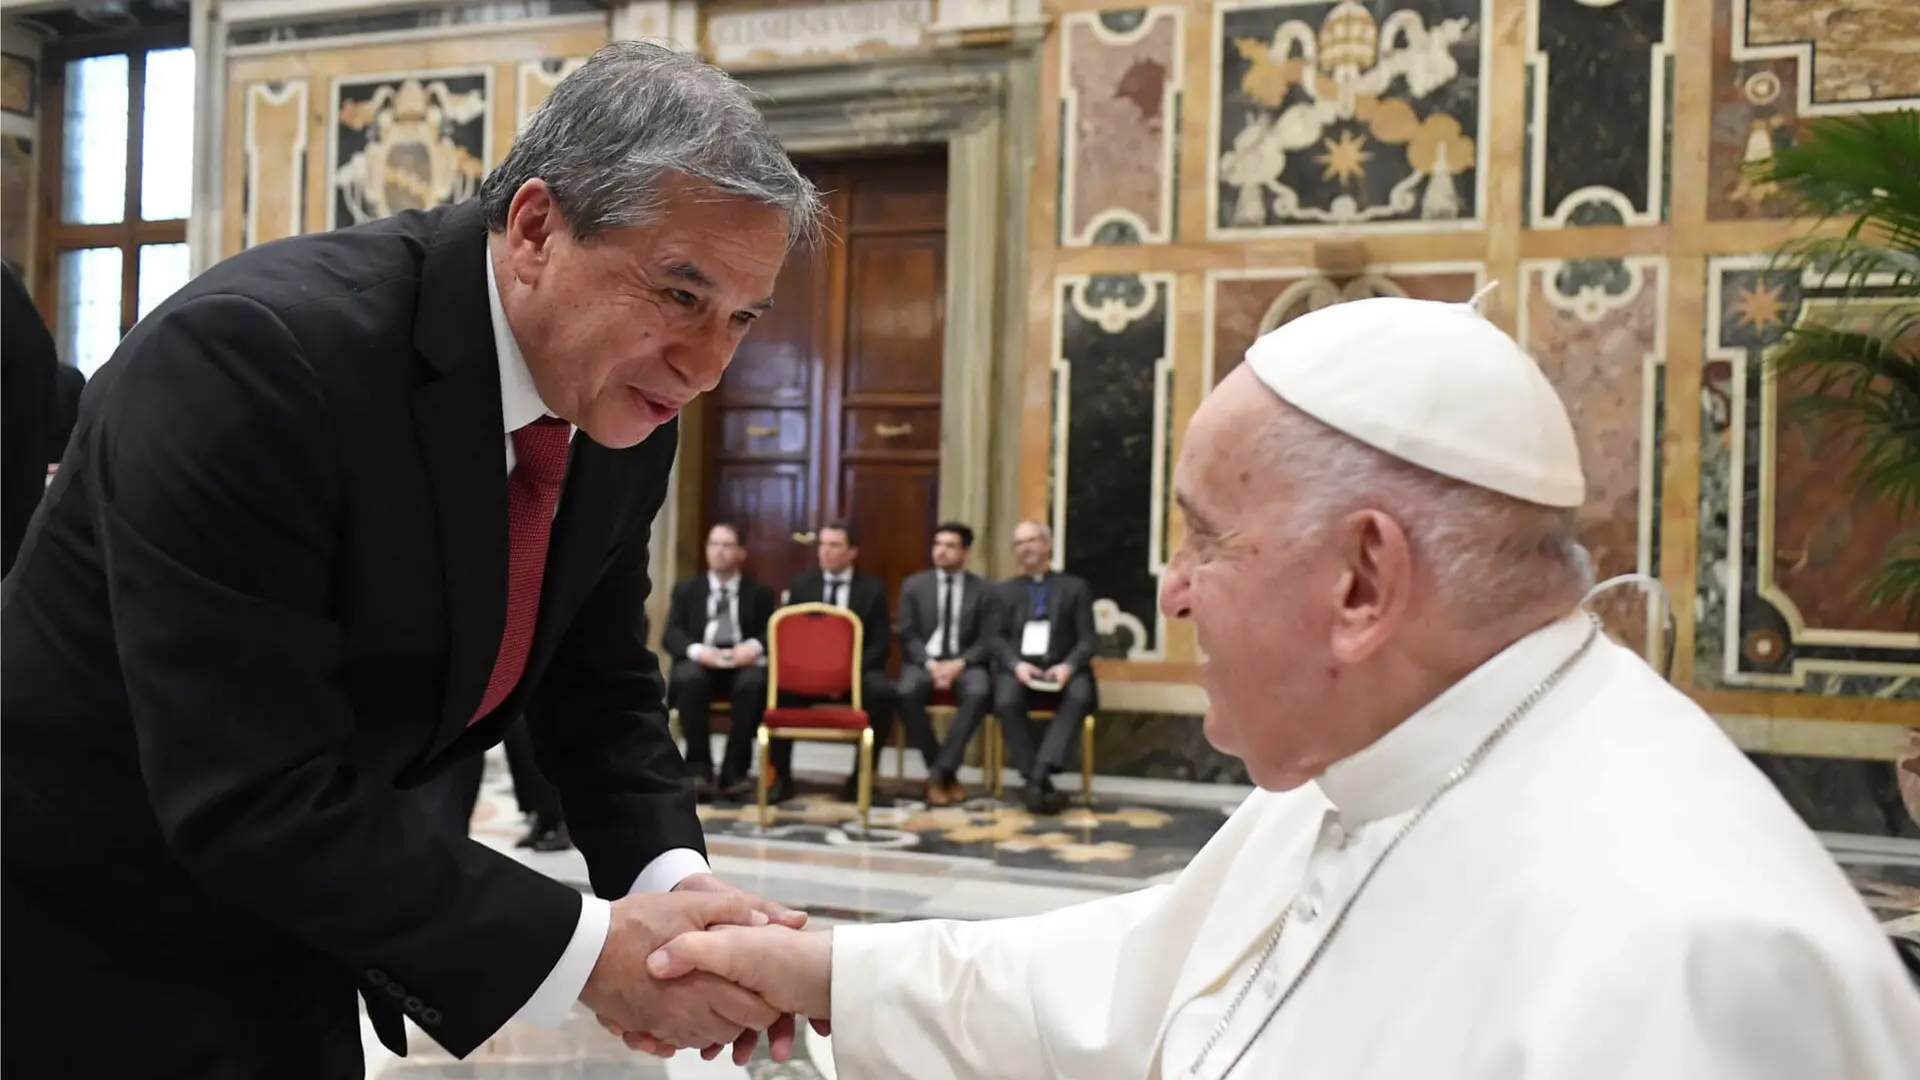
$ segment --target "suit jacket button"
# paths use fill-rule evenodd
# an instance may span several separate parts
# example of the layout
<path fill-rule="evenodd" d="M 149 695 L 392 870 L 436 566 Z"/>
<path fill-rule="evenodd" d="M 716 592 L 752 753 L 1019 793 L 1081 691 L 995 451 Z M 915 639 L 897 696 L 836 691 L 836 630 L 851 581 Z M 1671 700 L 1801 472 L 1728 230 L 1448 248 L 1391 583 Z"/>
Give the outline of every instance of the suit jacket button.
<path fill-rule="evenodd" d="M 389 995 L 395 999 L 406 997 L 406 992 L 403 986 L 396 982 L 390 982 L 386 988 Z"/>
<path fill-rule="evenodd" d="M 389 976 L 385 972 L 378 969 L 369 969 L 366 973 L 367 982 L 376 987 L 380 987 L 386 985 L 389 980 Z"/>
<path fill-rule="evenodd" d="M 408 1013 L 417 1013 L 421 1011 L 424 1006 L 422 1001 L 418 997 L 410 996 L 405 999 L 403 1007 Z"/>
<path fill-rule="evenodd" d="M 418 1018 L 421 1023 L 428 1025 L 436 1025 L 440 1022 L 442 1015 L 439 1010 L 430 1007 L 422 1010 Z"/>

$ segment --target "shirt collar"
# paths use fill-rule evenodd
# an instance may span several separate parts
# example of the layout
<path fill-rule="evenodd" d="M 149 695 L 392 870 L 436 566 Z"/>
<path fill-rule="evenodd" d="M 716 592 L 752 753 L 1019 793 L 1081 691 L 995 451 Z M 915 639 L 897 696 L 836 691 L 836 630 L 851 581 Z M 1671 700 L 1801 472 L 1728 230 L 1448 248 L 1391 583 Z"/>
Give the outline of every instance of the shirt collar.
<path fill-rule="evenodd" d="M 486 257 L 489 306 L 501 386 L 502 416 L 505 432 L 510 433 L 550 413 L 540 396 L 504 312 L 490 250 Z"/>
<path fill-rule="evenodd" d="M 717 590 L 721 588 L 733 586 L 739 579 L 739 573 L 724 578 L 710 571 L 708 575 L 711 590 Z"/>
<path fill-rule="evenodd" d="M 1372 744 L 1328 767 L 1315 783 L 1349 825 L 1411 811 L 1440 787 L 1449 772 L 1460 765 L 1506 718 L 1529 691 L 1578 649 L 1592 624 L 1585 612 L 1575 612 L 1522 638 L 1481 665 Z"/>

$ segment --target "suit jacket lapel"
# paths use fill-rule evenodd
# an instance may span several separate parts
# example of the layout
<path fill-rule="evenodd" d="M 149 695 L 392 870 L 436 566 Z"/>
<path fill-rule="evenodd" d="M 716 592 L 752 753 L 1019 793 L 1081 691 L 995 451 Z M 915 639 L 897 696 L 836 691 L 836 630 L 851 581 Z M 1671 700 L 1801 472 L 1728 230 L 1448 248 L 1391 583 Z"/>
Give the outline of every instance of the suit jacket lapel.
<path fill-rule="evenodd" d="M 431 749 L 440 750 L 463 730 L 480 702 L 504 633 L 506 605 L 507 535 L 507 482 L 499 370 L 493 342 L 485 269 L 486 235 L 476 203 L 446 211 L 424 262 L 415 326 L 415 345 L 437 374 L 413 393 L 412 410 L 433 492 L 446 590 L 450 643 L 443 711 Z"/>

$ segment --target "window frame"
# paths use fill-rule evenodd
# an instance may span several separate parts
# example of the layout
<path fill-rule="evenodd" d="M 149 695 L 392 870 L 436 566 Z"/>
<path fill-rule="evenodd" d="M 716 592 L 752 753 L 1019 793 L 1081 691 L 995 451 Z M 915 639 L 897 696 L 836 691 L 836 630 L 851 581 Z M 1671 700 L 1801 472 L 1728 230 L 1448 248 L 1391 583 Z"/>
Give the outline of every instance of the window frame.
<path fill-rule="evenodd" d="M 147 55 L 154 51 L 191 46 L 187 26 L 150 27 L 124 34 L 101 35 L 47 43 L 41 54 L 41 93 L 39 205 L 35 249 L 35 295 L 44 318 L 58 339 L 61 309 L 59 262 L 62 253 L 87 248 L 119 248 L 122 262 L 120 336 L 124 337 L 137 321 L 139 296 L 139 255 L 145 245 L 186 243 L 190 218 L 147 221 L 141 219 L 145 92 Z M 68 63 L 76 60 L 124 53 L 129 55 L 125 199 L 120 222 L 104 224 L 74 224 L 63 221 L 65 126 L 65 86 Z"/>

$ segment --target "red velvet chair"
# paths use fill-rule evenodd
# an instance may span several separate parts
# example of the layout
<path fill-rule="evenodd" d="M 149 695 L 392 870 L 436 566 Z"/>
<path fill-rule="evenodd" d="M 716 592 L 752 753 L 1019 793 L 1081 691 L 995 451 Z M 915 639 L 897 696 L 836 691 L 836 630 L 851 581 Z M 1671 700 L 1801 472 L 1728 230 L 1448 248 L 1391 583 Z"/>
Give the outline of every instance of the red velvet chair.
<path fill-rule="evenodd" d="M 868 828 L 874 765 L 873 735 L 861 699 L 862 624 L 856 615 L 835 606 L 818 602 L 777 608 L 768 624 L 768 706 L 757 736 L 760 762 L 758 793 L 759 819 L 763 827 L 772 824 L 767 794 L 772 780 L 770 745 L 772 738 L 858 743 L 858 807 L 863 832 Z M 836 700 L 831 704 L 781 706 L 782 693 Z"/>

